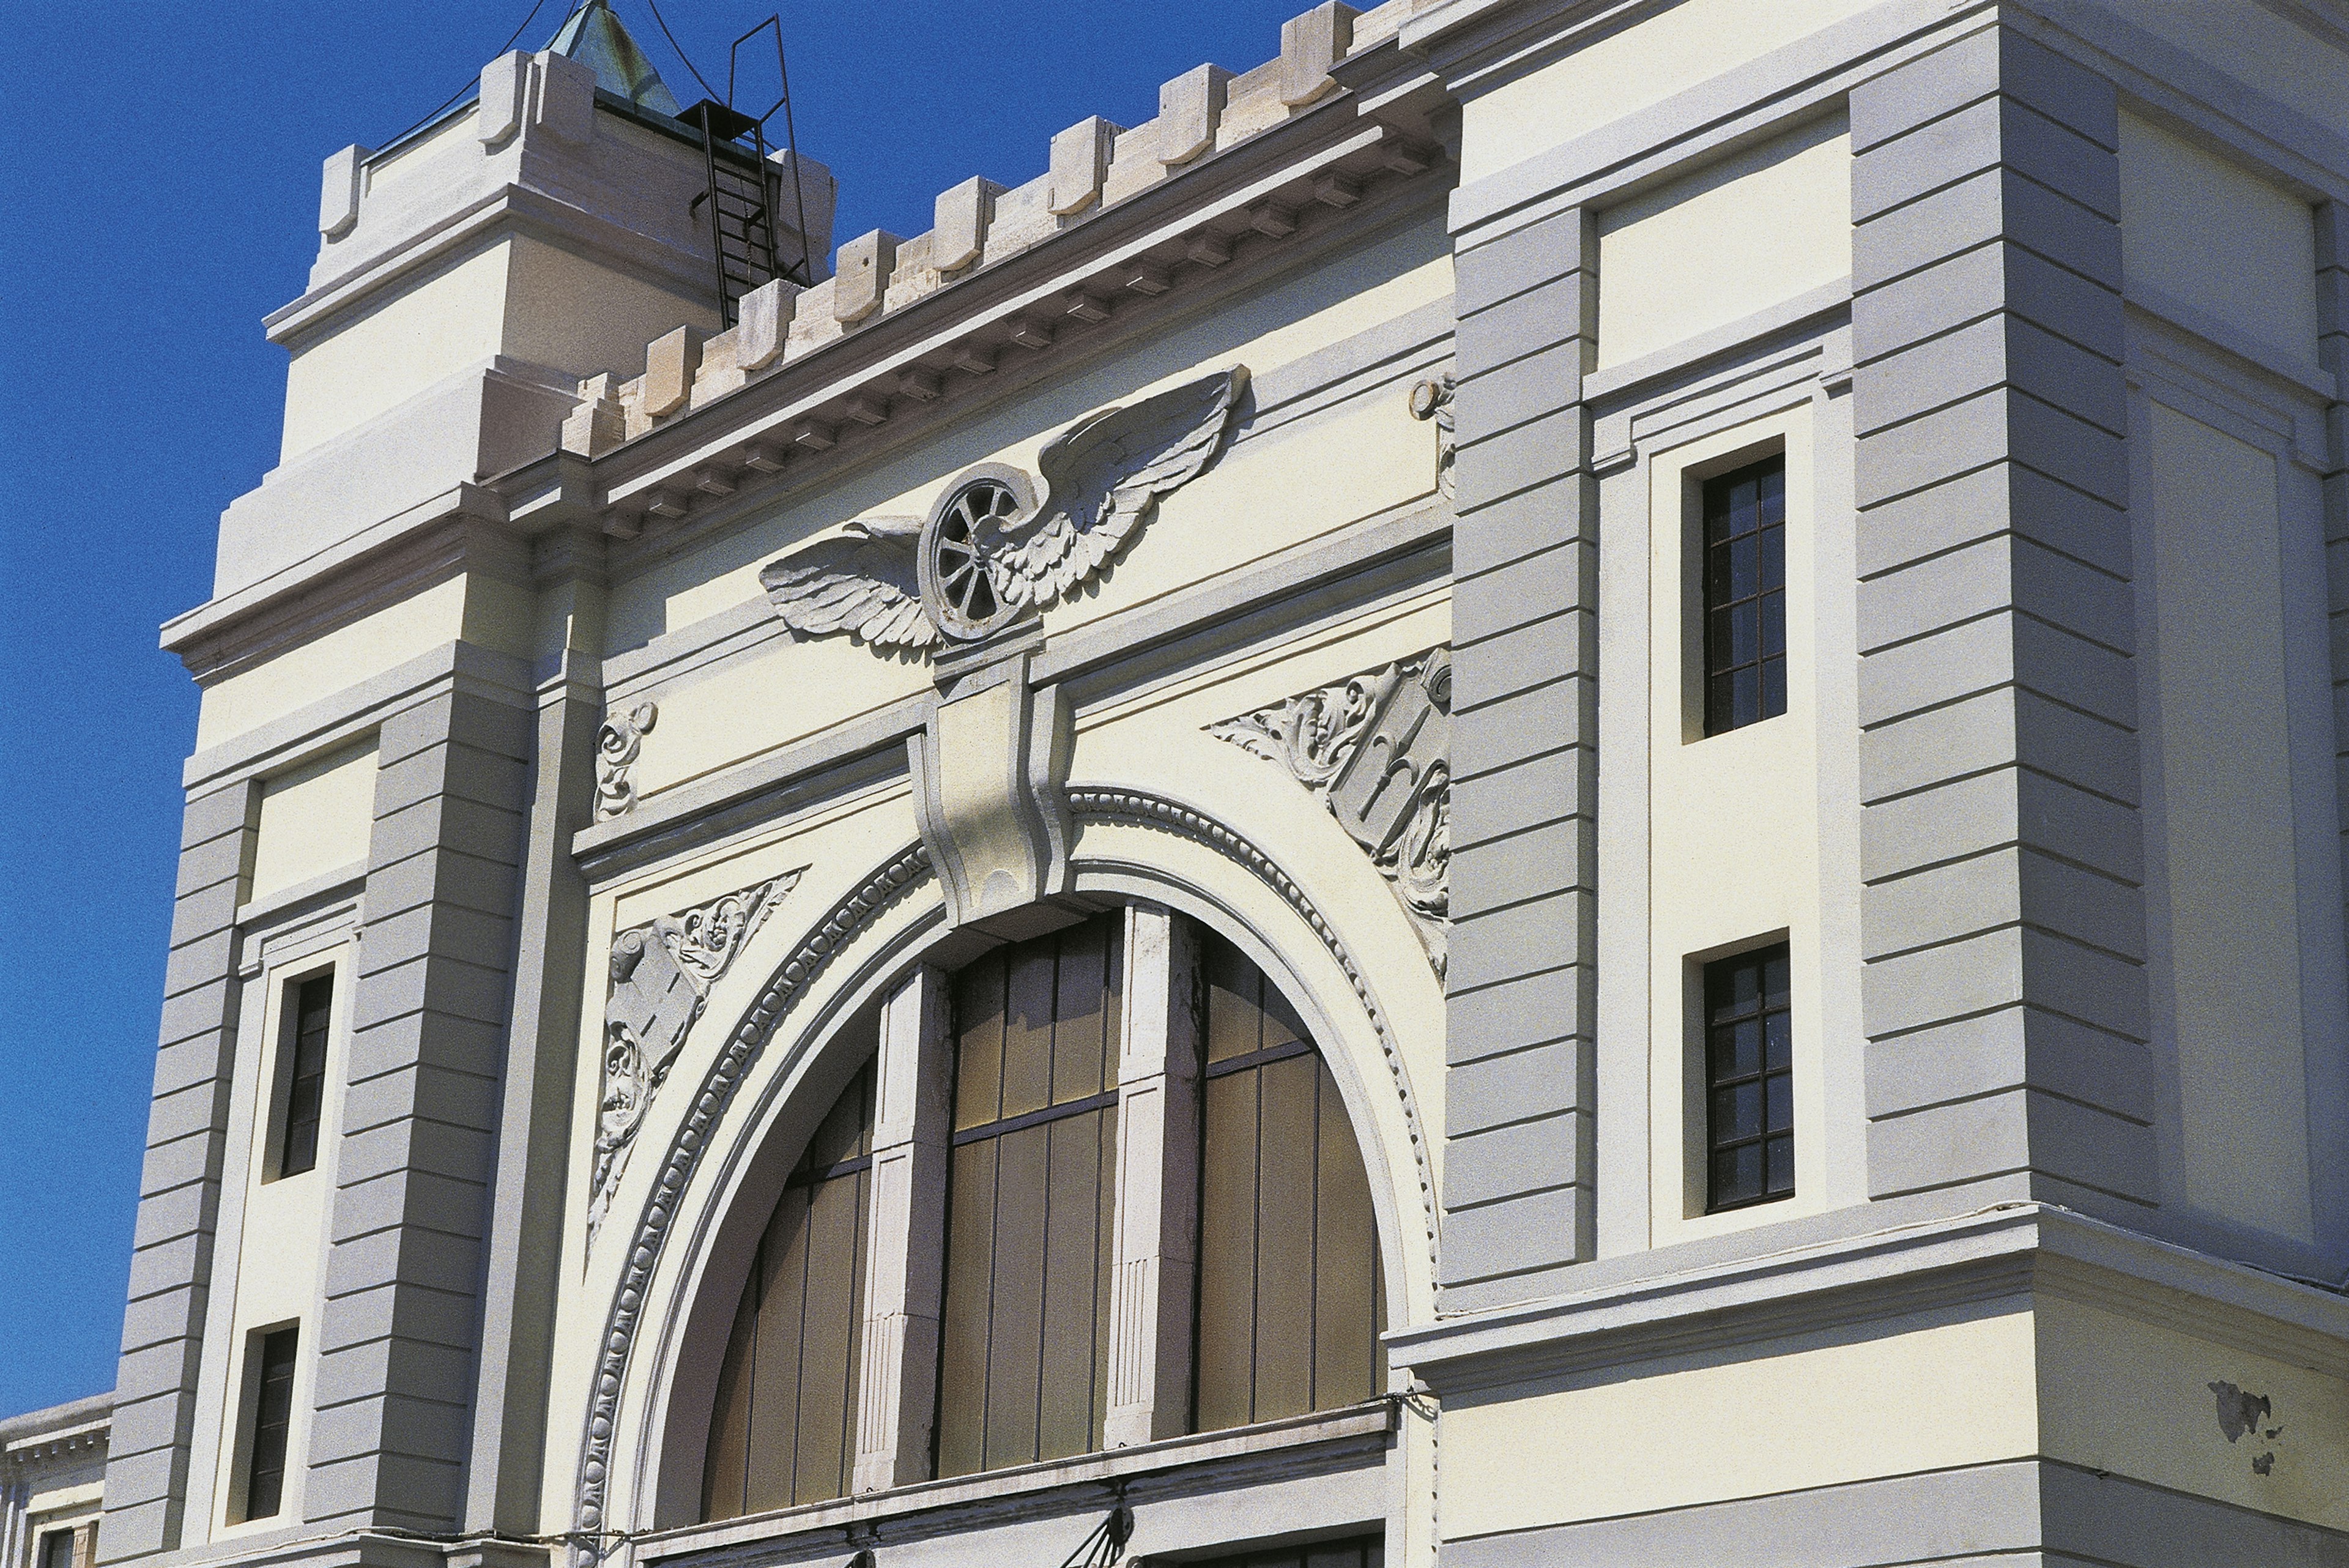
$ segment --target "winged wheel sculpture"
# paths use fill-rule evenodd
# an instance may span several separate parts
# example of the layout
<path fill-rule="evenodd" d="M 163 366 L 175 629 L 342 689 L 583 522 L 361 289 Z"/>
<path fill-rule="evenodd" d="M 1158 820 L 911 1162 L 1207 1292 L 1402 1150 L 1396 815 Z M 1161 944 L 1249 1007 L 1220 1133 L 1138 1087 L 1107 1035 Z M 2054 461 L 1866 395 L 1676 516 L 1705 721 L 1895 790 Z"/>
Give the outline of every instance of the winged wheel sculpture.
<path fill-rule="evenodd" d="M 792 628 L 808 635 L 851 633 L 876 649 L 926 649 L 943 641 L 973 642 L 1056 602 L 1101 574 L 1148 522 L 1160 500 L 1201 473 L 1221 455 L 1247 384 L 1247 369 L 1237 366 L 1138 401 L 1090 414 L 1048 442 L 1037 458 L 1045 490 L 1040 504 L 1026 473 L 996 462 L 978 465 L 957 477 L 927 518 L 865 517 L 775 559 L 760 576 L 777 614 Z"/>

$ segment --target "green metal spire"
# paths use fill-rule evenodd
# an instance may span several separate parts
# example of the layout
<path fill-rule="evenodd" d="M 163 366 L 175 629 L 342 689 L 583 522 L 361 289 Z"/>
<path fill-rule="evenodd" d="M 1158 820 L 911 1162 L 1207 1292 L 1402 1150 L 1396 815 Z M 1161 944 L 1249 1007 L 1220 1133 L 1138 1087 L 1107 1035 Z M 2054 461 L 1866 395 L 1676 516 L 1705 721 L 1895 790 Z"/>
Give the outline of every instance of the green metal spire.
<path fill-rule="evenodd" d="M 675 118 L 681 110 L 678 103 L 606 0 L 589 0 L 568 17 L 547 48 L 593 67 L 600 88 L 641 108 Z"/>

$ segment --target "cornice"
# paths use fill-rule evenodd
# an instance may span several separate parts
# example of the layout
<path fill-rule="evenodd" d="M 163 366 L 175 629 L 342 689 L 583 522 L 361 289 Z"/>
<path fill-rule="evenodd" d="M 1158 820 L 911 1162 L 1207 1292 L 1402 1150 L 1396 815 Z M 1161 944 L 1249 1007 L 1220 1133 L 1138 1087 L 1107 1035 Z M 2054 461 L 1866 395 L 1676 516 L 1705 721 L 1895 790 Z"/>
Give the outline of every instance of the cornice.
<path fill-rule="evenodd" d="M 2058 1294 L 2339 1376 L 2349 1374 L 2349 1298 L 2159 1241 L 2052 1205 L 2015 1202 L 1972 1213 L 1616 1282 L 1535 1303 L 1402 1328 L 1388 1334 L 1391 1356 L 1445 1391 L 1640 1361 L 1702 1346 L 1714 1347 L 1975 1303 Z"/>
<path fill-rule="evenodd" d="M 523 184 L 507 182 L 489 191 L 386 250 L 357 261 L 336 276 L 265 316 L 263 322 L 268 340 L 289 347 L 337 315 L 379 292 L 386 285 L 433 265 L 480 241 L 518 232 L 613 265 L 665 289 L 693 296 L 708 286 L 707 265 L 653 238 L 560 198 Z"/>
<path fill-rule="evenodd" d="M 530 544 L 507 528 L 494 511 L 486 515 L 469 507 L 461 495 L 454 506 L 420 517 L 378 545 L 272 595 L 265 585 L 205 607 L 166 624 L 161 647 L 176 654 L 200 682 L 223 678 L 343 625 L 354 622 L 463 572 L 484 572 L 528 582 L 532 576 Z"/>
<path fill-rule="evenodd" d="M 754 490 L 761 499 L 872 455 L 996 398 L 1208 304 L 1319 251 L 1376 228 L 1425 191 L 1432 201 L 1448 169 L 1424 142 L 1402 152 L 1392 127 L 1361 118 L 1343 95 L 1022 252 L 866 324 L 595 460 L 593 483 L 609 530 L 620 537 L 674 535 L 680 521 L 738 512 Z M 538 463 L 493 482 L 518 504 L 534 490 Z M 917 395 L 904 390 L 909 372 L 925 383 Z M 1154 293 L 1129 286 L 1140 275 Z"/>

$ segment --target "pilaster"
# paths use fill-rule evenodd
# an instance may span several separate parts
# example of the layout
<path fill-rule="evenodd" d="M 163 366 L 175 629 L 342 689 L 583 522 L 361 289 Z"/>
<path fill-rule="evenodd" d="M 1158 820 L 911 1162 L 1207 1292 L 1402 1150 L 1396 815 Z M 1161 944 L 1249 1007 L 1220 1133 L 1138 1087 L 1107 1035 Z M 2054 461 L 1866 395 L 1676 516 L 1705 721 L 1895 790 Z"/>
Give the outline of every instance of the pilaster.
<path fill-rule="evenodd" d="M 1181 1435 L 1188 1429 L 1198 1189 L 1200 1022 L 1197 942 L 1190 926 L 1162 907 L 1133 904 L 1126 909 L 1123 1016 L 1118 1071 L 1118 1156 L 1111 1325 L 1111 1394 L 1104 1423 L 1104 1446 L 1112 1449 Z"/>
<path fill-rule="evenodd" d="M 191 798 L 185 809 L 173 924 L 105 1486 L 104 1545 L 109 1563 L 172 1550 L 181 1545 L 200 1366 L 233 1084 L 240 987 L 235 970 L 235 913 L 246 896 L 256 835 L 258 791 L 246 780 Z"/>
<path fill-rule="evenodd" d="M 943 1224 L 951 1137 L 951 1052 L 948 981 L 944 971 L 925 966 L 899 986 L 885 1002 L 881 1019 L 868 1232 L 875 1241 L 867 1256 L 854 1490 L 859 1492 L 882 1490 L 928 1478 L 931 1459 L 946 1243 Z"/>
<path fill-rule="evenodd" d="M 1595 346 L 1595 243 L 1587 213 L 1576 208 L 1491 237 L 1464 236 L 1454 259 L 1457 315 L 1451 905 L 1442 1285 L 1448 1312 L 1555 1293 L 1567 1266 L 1593 1254 L 1595 1240 L 1592 1120 L 1596 753 L 1596 513 L 1581 379 Z"/>
<path fill-rule="evenodd" d="M 467 1473 L 466 1529 L 530 1533 L 536 1525 L 564 1224 L 567 1166 L 587 940 L 588 893 L 568 849 L 573 836 L 594 821 L 596 739 L 603 706 L 599 654 L 605 624 L 604 535 L 583 529 L 553 535 L 539 545 L 540 602 L 568 628 L 563 647 L 541 671 L 529 782 L 530 805 L 521 867 L 512 1008 L 490 1209 L 481 1335 L 473 1407 L 485 1417 L 474 1422 Z"/>
<path fill-rule="evenodd" d="M 2127 512 L 2116 98 L 2112 83 L 2000 26 L 1878 76 L 1853 89 L 1854 304 L 1864 938 L 1869 1192 L 1878 1197 L 1970 1184 L 2119 1214 L 2153 1201 L 2155 1189 L 2129 524 Z"/>
<path fill-rule="evenodd" d="M 526 675 L 506 659 L 476 652 L 450 687 L 384 722 L 353 1007 L 343 1142 L 336 1168 L 304 1509 L 310 1524 L 450 1532 L 460 1522 L 499 1111 L 533 728 Z"/>

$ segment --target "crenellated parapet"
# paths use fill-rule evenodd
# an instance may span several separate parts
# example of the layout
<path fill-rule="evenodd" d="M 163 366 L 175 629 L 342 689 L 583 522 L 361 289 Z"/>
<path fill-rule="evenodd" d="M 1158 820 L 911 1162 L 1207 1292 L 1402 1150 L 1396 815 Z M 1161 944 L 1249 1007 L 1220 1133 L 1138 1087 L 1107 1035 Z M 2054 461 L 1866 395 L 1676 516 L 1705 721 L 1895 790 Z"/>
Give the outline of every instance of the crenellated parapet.
<path fill-rule="evenodd" d="M 932 229 L 909 238 L 874 230 L 841 244 L 830 276 L 810 287 L 772 281 L 744 298 L 738 326 L 714 335 L 686 326 L 650 344 L 644 375 L 628 380 L 605 373 L 585 378 L 562 434 L 564 451 L 595 458 L 1060 234 L 1320 105 L 1340 87 L 1331 71 L 1349 57 L 1392 37 L 1413 12 L 1413 0 L 1390 0 L 1367 11 L 1328 0 L 1283 25 L 1280 55 L 1243 74 L 1204 64 L 1162 85 L 1158 116 L 1131 129 L 1090 117 L 1051 138 L 1044 171 L 1019 186 L 970 178 L 936 196 Z M 1218 269 L 1247 241 L 1284 239 L 1306 224 L 1305 206 L 1345 210 L 1380 172 L 1419 173 L 1436 157 L 1432 148 L 1398 134 L 1304 184 L 1215 215 L 1144 258 L 1125 262 L 970 340 L 945 344 L 849 396 L 837 411 L 848 424 L 881 425 L 898 405 L 933 403 L 955 387 L 992 373 L 1006 349 L 1041 350 L 1063 330 L 1107 320 L 1123 299 L 1164 295 L 1184 273 Z M 773 441 L 740 453 L 739 468 L 772 472 L 797 451 L 827 451 L 842 433 L 839 421 L 811 418 Z M 649 496 L 644 507 L 655 516 L 682 516 L 694 501 L 683 493 Z M 698 482 L 711 495 L 730 493 L 734 478 L 715 472 Z"/>

